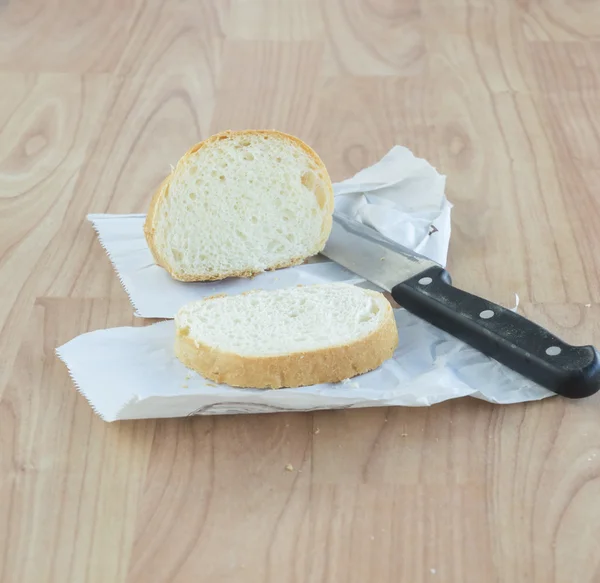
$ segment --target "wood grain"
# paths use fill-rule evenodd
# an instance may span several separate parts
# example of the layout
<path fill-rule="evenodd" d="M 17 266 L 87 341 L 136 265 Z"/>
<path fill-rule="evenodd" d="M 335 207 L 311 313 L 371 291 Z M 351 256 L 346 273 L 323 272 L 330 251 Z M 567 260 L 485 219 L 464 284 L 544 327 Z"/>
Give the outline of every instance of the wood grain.
<path fill-rule="evenodd" d="M 53 355 L 55 347 L 84 331 L 133 321 L 128 301 L 43 299 L 36 302 L 0 407 L 0 425 L 2 480 L 0 490 L 1 544 L 0 581 L 91 581 L 124 580 L 131 551 L 138 501 L 142 491 L 153 431 L 153 421 L 141 424 L 125 423 L 112 427 L 101 422 L 83 398 L 72 389 L 66 370 Z M 28 555 L 36 560 L 25 559 Z"/>
<path fill-rule="evenodd" d="M 303 41 L 294 42 L 226 40 L 223 49 L 223 71 L 237 70 L 235 75 L 223 74 L 217 87 L 215 99 L 216 103 L 211 125 L 211 134 L 233 127 L 257 128 L 264 127 L 274 127 L 298 136 L 310 142 L 317 108 L 315 93 L 320 84 L 319 71 L 322 55 L 320 44 Z"/>
<path fill-rule="evenodd" d="M 96 73 L 114 71 L 121 59 L 122 53 L 127 45 L 129 35 L 142 3 L 136 0 L 110 0 L 106 2 L 81 2 L 77 0 L 64 0 L 47 2 L 43 0 L 35 0 L 23 2 L 6 0 L 0 6 L 0 62 L 2 70 L 15 72 Z"/>
<path fill-rule="evenodd" d="M 425 41 L 422 31 L 423 24 L 418 0 L 404 0 L 398 3 L 391 0 L 332 0 L 321 3 L 325 32 L 324 36 L 327 48 L 324 63 L 325 74 L 336 76 L 341 75 L 379 75 L 406 76 L 419 74 L 423 71 L 425 63 Z"/>
<path fill-rule="evenodd" d="M 517 291 L 525 314 L 574 343 L 600 343 L 600 214 L 599 183 L 600 15 L 597 3 L 572 0 L 135 0 L 123 2 L 8 0 L 0 3 L 0 558 L 1 583 L 132 582 L 425 582 L 598 583 L 600 574 L 600 398 L 574 402 L 559 399 L 502 407 L 467 398 L 425 409 L 371 409 L 298 414 L 180 419 L 103 424 L 75 389 L 53 348 L 87 330 L 135 323 L 131 307 L 85 217 L 88 212 L 143 212 L 160 180 L 190 145 L 223 128 L 272 127 L 295 133 L 315 147 L 337 181 L 378 160 L 393 144 L 405 144 L 448 176 L 448 194 L 455 205 L 449 265 L 457 284 L 508 305 Z"/>

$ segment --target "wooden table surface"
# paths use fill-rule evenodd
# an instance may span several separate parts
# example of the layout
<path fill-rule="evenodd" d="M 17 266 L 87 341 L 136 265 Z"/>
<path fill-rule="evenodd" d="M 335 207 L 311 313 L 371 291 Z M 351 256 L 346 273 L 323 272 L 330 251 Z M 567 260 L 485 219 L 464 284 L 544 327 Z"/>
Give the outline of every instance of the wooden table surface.
<path fill-rule="evenodd" d="M 448 176 L 447 194 L 454 204 L 450 267 L 456 284 L 508 305 L 518 292 L 523 313 L 575 343 L 600 343 L 600 2 L 592 0 L 58 0 L 3 0 L 0 5 L 0 579 L 1 583 L 160 582 L 480 582 L 590 583 L 600 581 L 600 398 L 571 402 L 560 398 L 502 407 L 467 398 L 423 409 L 401 408 L 105 423 L 96 417 L 54 354 L 54 348 L 82 332 L 134 322 L 130 304 L 84 216 L 89 212 L 144 212 L 155 187 L 190 144 L 226 128 L 274 127 L 300 136 L 318 151 L 337 181 L 378 160 L 393 144 L 405 144 Z"/>

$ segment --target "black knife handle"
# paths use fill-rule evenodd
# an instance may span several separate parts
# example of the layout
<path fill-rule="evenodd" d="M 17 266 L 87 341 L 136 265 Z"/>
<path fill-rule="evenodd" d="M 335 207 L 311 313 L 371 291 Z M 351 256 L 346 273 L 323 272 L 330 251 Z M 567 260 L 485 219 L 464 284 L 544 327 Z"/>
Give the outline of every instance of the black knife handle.
<path fill-rule="evenodd" d="M 512 311 L 479 297 L 453 287 L 448 273 L 442 267 L 433 267 L 394 287 L 392 293 L 394 300 L 410 312 L 452 335 L 551 391 L 568 398 L 581 398 L 589 396 L 600 390 L 600 360 L 598 352 L 591 346 L 578 347 L 567 344 L 540 326 Z"/>

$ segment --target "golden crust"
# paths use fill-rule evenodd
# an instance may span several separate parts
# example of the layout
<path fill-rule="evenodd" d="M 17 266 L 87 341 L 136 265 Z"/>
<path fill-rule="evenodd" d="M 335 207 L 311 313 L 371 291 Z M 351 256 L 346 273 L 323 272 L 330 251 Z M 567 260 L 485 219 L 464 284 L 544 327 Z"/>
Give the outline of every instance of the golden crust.
<path fill-rule="evenodd" d="M 184 166 L 190 156 L 199 150 L 219 140 L 246 135 L 263 135 L 274 136 L 290 141 L 303 149 L 309 156 L 314 163 L 322 185 L 326 188 L 326 200 L 327 214 L 323 221 L 321 239 L 313 254 L 315 255 L 322 251 L 329 236 L 332 226 L 332 215 L 334 207 L 334 197 L 332 184 L 326 167 L 316 152 L 309 146 L 297 137 L 274 130 L 226 130 L 194 145 L 184 154 L 173 171 L 165 178 L 153 196 L 146 218 L 144 226 L 145 237 L 156 264 L 162 267 L 175 279 L 181 281 L 216 281 L 231 277 L 239 277 L 248 278 L 257 275 L 261 271 L 251 270 L 214 274 L 188 274 L 175 272 L 172 268 L 161 256 L 154 242 L 155 234 L 155 218 L 161 202 L 168 193 L 171 180 L 180 168 Z M 286 262 L 269 267 L 266 271 L 275 270 L 300 264 L 308 257 L 294 257 Z"/>
<path fill-rule="evenodd" d="M 277 356 L 261 357 L 245 356 L 220 350 L 201 343 L 197 344 L 187 335 L 185 330 L 178 329 L 175 342 L 175 354 L 184 365 L 212 381 L 242 388 L 269 388 L 273 389 L 306 386 L 322 383 L 335 383 L 375 369 L 392 356 L 398 344 L 398 332 L 392 308 L 386 300 L 386 311 L 383 324 L 369 335 L 355 342 L 308 352 L 299 352 Z"/>
<path fill-rule="evenodd" d="M 164 194 L 168 189 L 172 173 L 164 179 L 152 198 L 149 209 L 144 224 L 144 231 L 145 237 L 156 264 L 164 268 L 169 271 L 168 267 L 164 265 L 160 256 L 154 244 L 154 228 L 153 224 L 159 201 L 163 198 Z"/>

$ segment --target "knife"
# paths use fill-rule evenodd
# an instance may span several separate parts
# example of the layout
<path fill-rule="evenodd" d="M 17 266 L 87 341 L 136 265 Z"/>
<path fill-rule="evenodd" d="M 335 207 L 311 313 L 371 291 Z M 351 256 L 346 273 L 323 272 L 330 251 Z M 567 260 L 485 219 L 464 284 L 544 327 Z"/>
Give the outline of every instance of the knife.
<path fill-rule="evenodd" d="M 452 286 L 449 273 L 437 263 L 381 235 L 373 229 L 343 215 L 334 212 L 331 235 L 322 253 L 332 260 L 389 292 L 397 303 L 420 318 L 447 332 L 476 349 L 553 392 L 568 398 L 581 398 L 589 396 L 600 390 L 600 355 L 593 346 L 571 346 L 533 322 L 510 310 Z"/>

